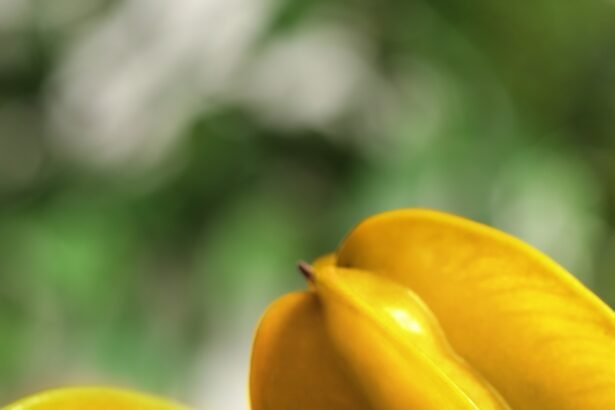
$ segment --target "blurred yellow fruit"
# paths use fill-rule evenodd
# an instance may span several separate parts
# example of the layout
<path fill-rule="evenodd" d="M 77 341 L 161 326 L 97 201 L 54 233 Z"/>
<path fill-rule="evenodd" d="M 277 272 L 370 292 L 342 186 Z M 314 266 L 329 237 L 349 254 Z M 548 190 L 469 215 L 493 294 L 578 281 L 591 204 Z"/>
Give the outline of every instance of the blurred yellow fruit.
<path fill-rule="evenodd" d="M 2 410 L 187 410 L 183 406 L 151 396 L 117 389 L 93 387 L 84 387 L 82 388 L 69 388 L 46 391 L 24 399 L 3 408 Z"/>

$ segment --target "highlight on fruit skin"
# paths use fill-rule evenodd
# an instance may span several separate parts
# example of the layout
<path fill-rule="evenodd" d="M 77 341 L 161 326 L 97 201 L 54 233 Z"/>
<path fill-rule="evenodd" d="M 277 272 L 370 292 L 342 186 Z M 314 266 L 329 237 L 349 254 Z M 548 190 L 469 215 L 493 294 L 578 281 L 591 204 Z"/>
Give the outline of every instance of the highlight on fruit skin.
<path fill-rule="evenodd" d="M 263 316 L 256 332 L 251 366 L 250 387 L 253 410 L 328 409 L 472 409 L 507 408 L 529 410 L 615 409 L 615 313 L 585 286 L 544 254 L 508 234 L 463 218 L 431 210 L 405 209 L 378 214 L 360 223 L 343 240 L 336 252 L 317 259 L 312 265 L 299 265 L 308 282 L 307 291 L 292 293 L 273 303 Z"/>
<path fill-rule="evenodd" d="M 121 389 L 101 387 L 71 387 L 51 390 L 42 392 L 20 400 L 0 409 L 4 410 L 188 410 L 184 406 L 167 400 L 144 394 Z"/>

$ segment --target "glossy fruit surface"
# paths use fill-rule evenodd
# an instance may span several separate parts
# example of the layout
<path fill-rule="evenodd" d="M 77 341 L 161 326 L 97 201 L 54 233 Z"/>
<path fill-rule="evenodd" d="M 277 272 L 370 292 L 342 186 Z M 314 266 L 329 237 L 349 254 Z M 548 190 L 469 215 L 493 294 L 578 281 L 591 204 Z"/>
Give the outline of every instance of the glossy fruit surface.
<path fill-rule="evenodd" d="M 615 313 L 563 268 L 533 248 L 504 233 L 472 221 L 439 212 L 409 209 L 383 213 L 363 221 L 345 238 L 336 252 L 317 259 L 312 267 L 301 267 L 309 281 L 308 291 L 285 296 L 268 309 L 257 332 L 252 364 L 251 393 L 253 410 L 311 409 L 470 409 L 615 409 Z"/>
<path fill-rule="evenodd" d="M 493 384 L 515 409 L 615 409 L 615 316 L 612 310 L 571 275 L 550 259 L 521 241 L 494 229 L 462 218 L 434 211 L 418 210 L 400 210 L 374 216 L 359 224 L 344 240 L 337 252 L 337 265 L 368 270 L 376 276 L 392 280 L 416 292 L 436 315 L 454 349 Z"/>
<path fill-rule="evenodd" d="M 324 315 L 331 341 L 375 408 L 384 408 L 393 410 L 414 409 L 477 409 L 492 410 L 508 408 L 488 382 L 467 365 L 451 348 L 436 319 L 422 300 L 410 290 L 385 279 L 379 278 L 370 272 L 332 267 L 314 268 L 313 279 L 315 290 L 323 305 Z"/>
<path fill-rule="evenodd" d="M 356 381 L 344 366 L 342 359 L 331 342 L 325 325 L 321 302 L 314 292 L 296 292 L 281 297 L 270 306 L 260 323 L 255 339 L 252 356 L 250 383 L 252 410 L 293 409 L 302 410 L 321 409 L 358 410 L 373 410 Z"/>

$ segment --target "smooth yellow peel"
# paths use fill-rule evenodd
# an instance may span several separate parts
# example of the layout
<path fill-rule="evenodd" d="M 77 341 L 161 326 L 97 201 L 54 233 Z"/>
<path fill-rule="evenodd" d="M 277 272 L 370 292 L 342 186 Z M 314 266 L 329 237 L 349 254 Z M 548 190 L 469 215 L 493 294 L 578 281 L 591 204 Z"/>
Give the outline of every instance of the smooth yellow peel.
<path fill-rule="evenodd" d="M 251 394 L 253 410 L 315 409 L 449 409 L 592 410 L 615 409 L 615 313 L 562 267 L 532 247 L 502 232 L 462 218 L 435 211 L 408 209 L 383 213 L 361 222 L 343 241 L 336 252 L 319 258 L 312 267 L 301 265 L 309 283 L 307 291 L 283 297 L 268 309 L 256 335 L 252 361 Z"/>

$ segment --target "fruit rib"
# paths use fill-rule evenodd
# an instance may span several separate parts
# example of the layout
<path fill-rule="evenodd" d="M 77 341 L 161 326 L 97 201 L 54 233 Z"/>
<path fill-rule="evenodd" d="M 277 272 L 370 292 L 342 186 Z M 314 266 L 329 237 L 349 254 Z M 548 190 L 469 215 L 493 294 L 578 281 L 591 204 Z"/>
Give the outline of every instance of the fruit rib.
<path fill-rule="evenodd" d="M 385 213 L 365 220 L 348 235 L 337 251 L 337 266 L 368 270 L 384 278 L 390 279 L 416 292 L 435 314 L 455 351 L 461 355 L 502 393 L 512 408 L 550 410 L 615 408 L 615 313 L 567 272 L 547 257 L 515 238 L 480 224 L 439 212 L 423 210 L 400 210 Z"/>
<path fill-rule="evenodd" d="M 250 382 L 251 410 L 315 410 L 377 410 L 369 405 L 366 398 L 344 366 L 340 357 L 333 347 L 324 325 L 321 303 L 314 292 L 296 292 L 281 297 L 268 308 L 260 322 L 255 337 L 252 354 Z"/>
<path fill-rule="evenodd" d="M 337 350 L 357 380 L 375 408 L 393 410 L 420 409 L 472 409 L 489 410 L 509 408 L 487 382 L 471 369 L 452 351 L 430 310 L 409 290 L 367 272 L 324 266 L 315 269 L 311 279 L 322 303 L 329 336 Z"/>

